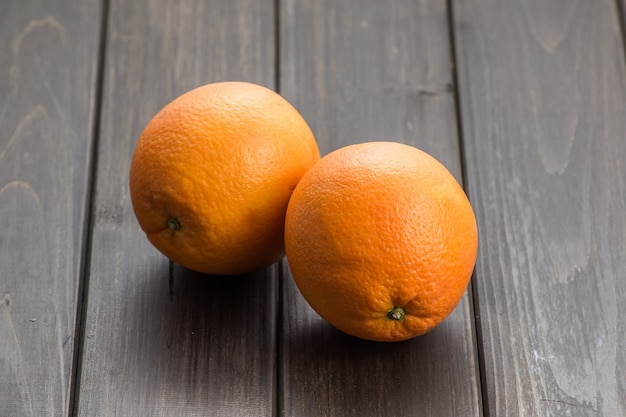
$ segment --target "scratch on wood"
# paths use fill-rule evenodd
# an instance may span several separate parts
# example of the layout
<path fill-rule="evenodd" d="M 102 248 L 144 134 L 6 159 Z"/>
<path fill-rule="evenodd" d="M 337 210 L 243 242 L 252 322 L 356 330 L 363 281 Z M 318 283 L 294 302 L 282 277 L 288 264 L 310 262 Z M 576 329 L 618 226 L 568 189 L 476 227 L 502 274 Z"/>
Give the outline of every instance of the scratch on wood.
<path fill-rule="evenodd" d="M 442 89 L 432 88 L 425 88 L 421 87 L 417 89 L 417 90 L 420 95 L 429 96 L 437 96 L 443 94 L 450 94 L 454 91 L 454 87 L 451 82 L 447 82 Z"/>
<path fill-rule="evenodd" d="M 65 123 L 66 125 L 64 116 L 65 114 L 62 109 L 62 107 L 48 79 L 47 80 L 47 75 L 45 72 L 41 72 L 44 78 L 44 84 L 45 88 L 54 104 L 54 107 L 59 117 L 63 119 L 64 125 Z"/>
<path fill-rule="evenodd" d="M 543 398 L 538 400 L 541 402 L 545 402 L 556 403 L 570 406 L 580 408 L 587 408 L 592 410 L 596 412 L 598 411 L 597 409 L 593 407 L 594 406 L 585 402 L 581 403 L 578 403 L 561 400 L 555 399 L 545 399 Z"/>
<path fill-rule="evenodd" d="M 440 92 L 438 91 L 426 89 L 419 89 L 418 91 L 420 95 L 425 96 L 436 96 L 440 94 Z"/>

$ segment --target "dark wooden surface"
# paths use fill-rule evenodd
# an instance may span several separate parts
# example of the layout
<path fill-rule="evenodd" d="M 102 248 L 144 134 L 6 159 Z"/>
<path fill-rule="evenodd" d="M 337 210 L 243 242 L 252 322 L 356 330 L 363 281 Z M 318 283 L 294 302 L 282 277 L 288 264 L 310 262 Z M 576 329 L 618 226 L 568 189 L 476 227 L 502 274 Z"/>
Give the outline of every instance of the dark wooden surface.
<path fill-rule="evenodd" d="M 92 238 L 81 357 L 82 366 L 77 395 L 77 414 L 87 416 L 194 416 L 241 416 L 272 415 L 275 401 L 276 302 L 277 266 L 246 277 L 229 278 L 203 277 L 173 266 L 148 243 L 135 220 L 128 194 L 128 168 L 136 139 L 152 116 L 167 102 L 197 85 L 224 79 L 244 79 L 274 88 L 275 22 L 272 2 L 255 0 L 163 2 L 111 0 L 109 8 L 95 195 L 93 207 Z"/>
<path fill-rule="evenodd" d="M 432 153 L 462 181 L 450 59 L 451 54 L 445 2 L 417 2 L 413 0 L 394 0 L 381 7 L 379 0 L 338 2 L 334 0 L 308 1 L 288 0 L 281 5 L 281 93 L 296 106 L 310 123 L 323 154 L 351 143 L 375 140 L 393 140 L 408 143 Z M 470 297 L 466 296 L 443 325 L 425 336 L 396 345 L 367 342 L 344 336 L 323 321 L 304 301 L 293 282 L 286 264 L 282 284 L 280 347 L 280 411 L 289 416 L 476 416 L 480 415 L 480 385 Z"/>
<path fill-rule="evenodd" d="M 475 306 L 480 318 L 479 336 L 484 363 L 485 398 L 490 415 L 591 416 L 626 416 L 626 75 L 623 40 L 615 1 L 515 1 L 483 0 L 454 3 L 462 122 L 469 192 L 479 219 L 482 243 L 474 281 L 478 302 Z"/>
<path fill-rule="evenodd" d="M 90 183 L 92 135 L 96 113 L 96 83 L 101 5 L 96 2 L 42 0 L 29 2 L 3 1 L 0 7 L 0 217 L 4 225 L 0 231 L 0 416 L 61 416 L 67 414 L 74 374 L 74 351 L 77 341 L 75 326 L 85 253 Z"/>
<path fill-rule="evenodd" d="M 393 0 L 383 3 L 372 0 L 236 0 L 232 1 L 6 0 L 0 3 L 0 306 L 0 416 L 626 416 L 626 99 L 623 0 Z M 153 114 L 174 97 L 198 85 L 225 79 L 249 80 L 276 89 L 299 109 L 316 134 L 323 155 L 343 145 L 368 140 L 397 140 L 419 147 L 439 158 L 465 187 L 476 212 L 480 232 L 479 255 L 471 287 L 451 316 L 431 333 L 407 342 L 388 344 L 366 342 L 342 334 L 321 320 L 298 295 L 285 260 L 254 274 L 228 278 L 203 276 L 174 265 L 152 248 L 137 225 L 128 197 L 128 167 L 136 139 Z"/>

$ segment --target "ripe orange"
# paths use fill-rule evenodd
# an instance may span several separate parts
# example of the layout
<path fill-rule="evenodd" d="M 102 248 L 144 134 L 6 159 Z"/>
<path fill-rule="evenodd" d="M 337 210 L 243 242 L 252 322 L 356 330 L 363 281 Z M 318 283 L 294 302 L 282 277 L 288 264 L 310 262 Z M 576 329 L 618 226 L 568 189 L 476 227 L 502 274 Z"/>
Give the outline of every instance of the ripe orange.
<path fill-rule="evenodd" d="M 361 338 L 378 341 L 400 341 L 426 333 L 441 322 L 451 313 L 464 293 L 471 276 L 477 253 L 477 228 L 473 211 L 463 190 L 443 165 L 426 153 L 410 146 L 392 142 L 371 142 L 347 146 L 325 156 L 304 175 L 293 194 L 287 210 L 285 232 L 286 254 L 296 284 L 306 300 L 320 316 L 342 331 Z"/>
<path fill-rule="evenodd" d="M 253 271 L 269 265 L 284 256 L 284 218 L 289 199 L 300 178 L 319 158 L 318 147 L 309 126 L 294 107 L 278 94 L 262 86 L 243 82 L 223 82 L 206 85 L 185 93 L 164 107 L 147 125 L 136 145 L 130 168 L 130 191 L 132 203 L 138 222 L 152 244 L 170 259 L 188 268 L 210 274 L 235 274 Z"/>

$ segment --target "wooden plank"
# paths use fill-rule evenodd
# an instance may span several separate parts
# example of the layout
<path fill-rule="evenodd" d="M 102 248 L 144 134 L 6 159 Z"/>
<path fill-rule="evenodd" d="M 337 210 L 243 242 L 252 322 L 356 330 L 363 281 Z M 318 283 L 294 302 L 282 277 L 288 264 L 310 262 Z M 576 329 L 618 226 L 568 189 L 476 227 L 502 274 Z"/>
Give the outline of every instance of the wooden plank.
<path fill-rule="evenodd" d="M 460 162 L 455 116 L 446 7 L 444 2 L 420 2 L 397 0 L 382 3 L 375 1 L 337 1 L 329 0 L 304 2 L 289 0 L 281 2 L 281 93 L 293 103 L 310 123 L 324 154 L 341 146 L 368 140 L 392 140 L 410 143 L 435 155 L 460 179 Z M 453 314 L 439 327 L 427 335 L 404 343 L 388 344 L 367 342 L 343 335 L 318 317 L 303 300 L 293 282 L 289 269 L 285 265 L 282 293 L 282 338 L 280 342 L 281 361 L 279 371 L 281 386 L 280 411 L 287 416 L 373 416 L 445 415 L 474 416 L 481 414 L 481 399 L 470 297 L 464 297 Z"/>
<path fill-rule="evenodd" d="M 236 0 L 232 1 L 135 1 L 111 0 L 110 7 L 102 118 L 91 264 L 78 412 L 82 416 L 172 416 L 217 415 L 250 416 L 271 415 L 273 411 L 277 273 L 275 267 L 249 276 L 225 278 L 201 276 L 175 266 L 170 270 L 170 262 L 151 247 L 135 220 L 128 193 L 128 169 L 136 140 L 150 118 L 170 100 L 196 86 L 224 79 L 242 79 L 273 87 L 275 77 L 273 1 Z"/>
<path fill-rule="evenodd" d="M 84 241 L 86 205 L 88 194 L 94 108 L 100 10 L 98 2 L 36 0 L 28 2 L 8 0 L 0 6 L 0 137 L 0 218 L 4 219 L 0 239 L 0 416 L 67 415 L 71 395 L 77 303 Z"/>
<path fill-rule="evenodd" d="M 455 2 L 454 25 L 458 49 L 457 57 L 469 187 L 482 233 L 476 278 L 489 416 L 603 415 L 620 416 L 626 415 L 626 359 L 623 341 L 626 337 L 626 271 L 626 140 L 626 74 L 622 40 L 614 1 L 475 0 Z"/>

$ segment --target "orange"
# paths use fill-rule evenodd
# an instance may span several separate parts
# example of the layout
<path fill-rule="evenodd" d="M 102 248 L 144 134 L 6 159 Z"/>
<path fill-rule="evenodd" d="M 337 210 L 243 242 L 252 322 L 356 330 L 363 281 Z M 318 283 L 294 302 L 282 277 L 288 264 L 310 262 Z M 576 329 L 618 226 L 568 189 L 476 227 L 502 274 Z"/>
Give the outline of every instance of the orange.
<path fill-rule="evenodd" d="M 133 208 L 140 226 L 154 246 L 173 261 L 191 269 L 205 273 L 226 275 L 250 272 L 267 266 L 284 256 L 284 218 L 289 199 L 300 178 L 320 157 L 313 133 L 298 111 L 278 94 L 262 86 L 243 82 L 220 82 L 206 85 L 187 92 L 167 105 L 147 124 L 136 145 L 130 168 L 130 191 Z"/>
<path fill-rule="evenodd" d="M 393 142 L 371 142 L 347 146 L 325 156 L 304 175 L 293 193 L 286 215 L 285 238 L 287 258 L 295 281 L 304 298 L 319 315 L 341 331 L 365 339 L 377 341 L 400 341 L 426 333 L 443 321 L 457 305 L 469 282 L 477 254 L 477 228 L 472 207 L 460 185 L 444 166 L 427 153 L 410 146 Z"/>

